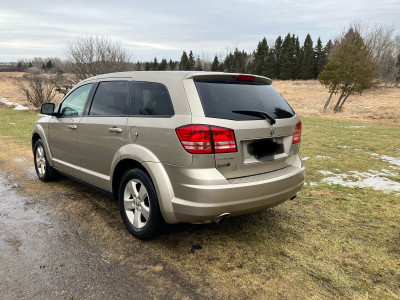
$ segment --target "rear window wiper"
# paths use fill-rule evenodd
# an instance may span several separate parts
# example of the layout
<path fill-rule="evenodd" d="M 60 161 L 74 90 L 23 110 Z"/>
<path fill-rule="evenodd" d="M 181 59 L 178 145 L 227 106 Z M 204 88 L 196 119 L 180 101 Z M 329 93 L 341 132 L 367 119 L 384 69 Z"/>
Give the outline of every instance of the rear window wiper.
<path fill-rule="evenodd" d="M 269 114 L 266 112 L 255 110 L 234 110 L 233 113 L 235 113 L 247 115 L 259 117 L 263 119 L 264 119 L 268 120 L 271 125 L 274 125 L 276 122 L 275 118 L 274 118 Z"/>

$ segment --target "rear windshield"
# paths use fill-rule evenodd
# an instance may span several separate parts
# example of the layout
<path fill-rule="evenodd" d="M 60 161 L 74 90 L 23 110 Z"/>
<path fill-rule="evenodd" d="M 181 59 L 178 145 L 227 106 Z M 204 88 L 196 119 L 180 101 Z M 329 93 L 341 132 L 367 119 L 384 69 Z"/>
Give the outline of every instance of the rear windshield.
<path fill-rule="evenodd" d="M 196 81 L 195 83 L 198 90 L 206 117 L 236 120 L 257 120 L 261 117 L 231 112 L 234 111 L 259 111 L 266 112 L 275 119 L 291 118 L 295 115 L 294 111 L 280 94 L 276 90 L 273 86 L 266 84 L 254 84 L 230 82 L 216 82 Z"/>

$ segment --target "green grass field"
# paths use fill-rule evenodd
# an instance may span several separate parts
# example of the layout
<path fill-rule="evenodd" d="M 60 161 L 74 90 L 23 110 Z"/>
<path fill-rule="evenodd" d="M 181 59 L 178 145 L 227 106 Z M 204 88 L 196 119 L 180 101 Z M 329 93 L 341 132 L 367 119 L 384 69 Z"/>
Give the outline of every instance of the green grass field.
<path fill-rule="evenodd" d="M 170 226 L 170 233 L 146 243 L 135 240 L 125 232 L 120 220 L 116 204 L 106 197 L 97 195 L 89 190 L 68 180 L 55 183 L 62 196 L 64 186 L 69 191 L 66 197 L 60 197 L 60 211 L 69 217 L 73 223 L 89 231 L 93 241 L 102 246 L 104 256 L 125 264 L 130 262 L 129 254 L 134 245 L 149 253 L 193 283 L 205 287 L 206 293 L 217 298 L 292 299 L 314 299 L 329 298 L 352 299 L 399 299 L 400 291 L 400 127 L 381 126 L 353 121 L 342 121 L 312 118 L 302 118 L 303 125 L 301 151 L 306 169 L 306 185 L 294 201 L 288 201 L 275 208 L 250 215 L 232 218 L 223 224 L 196 225 L 184 224 Z M 0 134 L 6 144 L 11 142 L 30 150 L 30 137 L 34 121 L 39 117 L 32 112 L 18 112 L 8 109 L 0 109 Z M 82 199 L 67 199 L 72 191 L 85 193 Z M 191 253 L 192 245 L 201 245 L 201 249 Z M 90 218 L 85 214 L 91 211 Z M 26 187 L 23 192 L 30 193 Z"/>

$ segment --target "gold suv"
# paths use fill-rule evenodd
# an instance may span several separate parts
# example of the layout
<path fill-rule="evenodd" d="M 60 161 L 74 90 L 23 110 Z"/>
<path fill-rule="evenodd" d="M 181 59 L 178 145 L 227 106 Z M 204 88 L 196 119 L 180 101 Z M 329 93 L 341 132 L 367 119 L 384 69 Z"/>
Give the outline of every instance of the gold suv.
<path fill-rule="evenodd" d="M 81 82 L 68 93 L 57 108 L 51 103 L 42 104 L 41 113 L 46 116 L 37 121 L 33 129 L 32 142 L 36 172 L 40 180 L 50 181 L 58 172 L 109 192 L 118 200 L 122 218 L 128 230 L 137 238 L 146 239 L 153 237 L 167 223 L 189 222 L 200 223 L 213 221 L 219 222 L 230 216 L 248 213 L 271 207 L 295 196 L 303 186 L 305 171 L 299 155 L 301 132 L 301 122 L 290 106 L 271 84 L 271 79 L 255 75 L 210 72 L 123 72 L 92 77 Z"/>

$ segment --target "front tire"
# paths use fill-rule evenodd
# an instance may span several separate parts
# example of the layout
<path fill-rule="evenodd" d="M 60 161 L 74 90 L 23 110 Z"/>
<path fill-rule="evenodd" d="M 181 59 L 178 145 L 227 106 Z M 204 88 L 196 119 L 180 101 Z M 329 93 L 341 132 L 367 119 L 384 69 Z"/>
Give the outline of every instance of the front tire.
<path fill-rule="evenodd" d="M 39 179 L 46 182 L 56 178 L 56 171 L 49 165 L 42 140 L 40 139 L 36 141 L 34 148 L 34 160 L 35 170 L 37 175 Z"/>
<path fill-rule="evenodd" d="M 121 216 L 126 227 L 131 234 L 137 238 L 144 240 L 150 239 L 151 238 L 158 234 L 164 221 L 160 211 L 157 195 L 153 183 L 147 174 L 143 171 L 139 169 L 133 169 L 126 172 L 122 179 L 119 190 L 118 197 Z"/>

